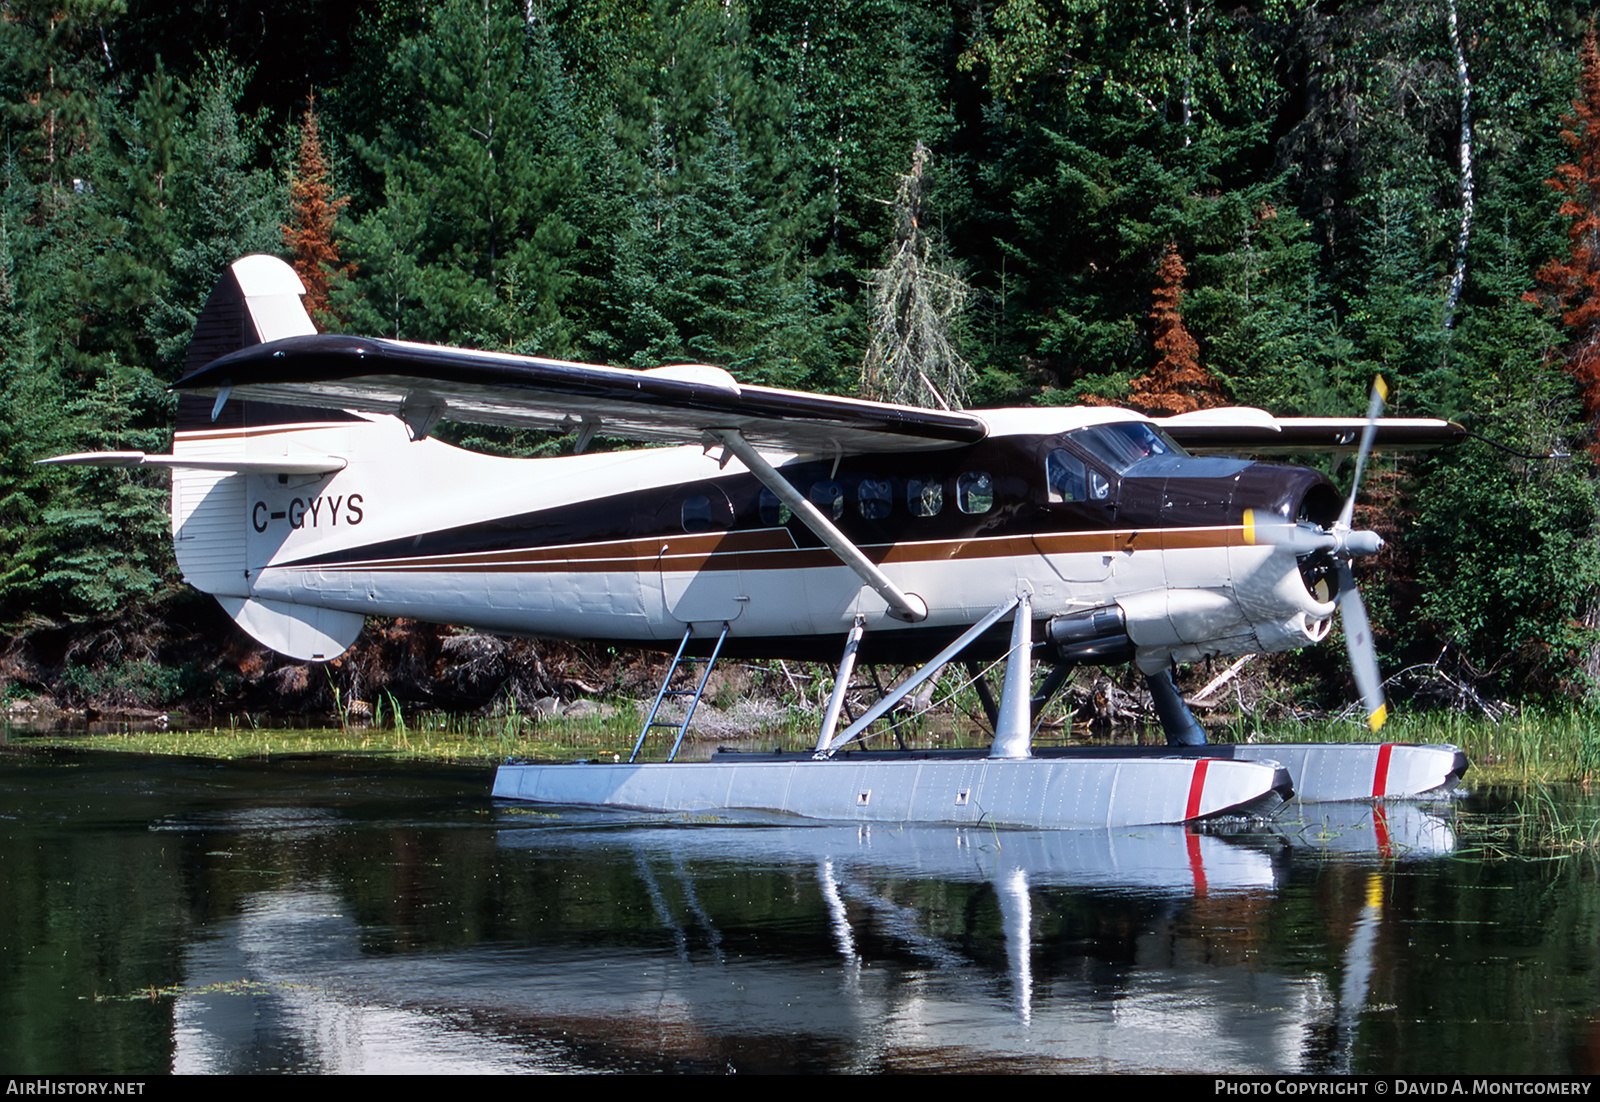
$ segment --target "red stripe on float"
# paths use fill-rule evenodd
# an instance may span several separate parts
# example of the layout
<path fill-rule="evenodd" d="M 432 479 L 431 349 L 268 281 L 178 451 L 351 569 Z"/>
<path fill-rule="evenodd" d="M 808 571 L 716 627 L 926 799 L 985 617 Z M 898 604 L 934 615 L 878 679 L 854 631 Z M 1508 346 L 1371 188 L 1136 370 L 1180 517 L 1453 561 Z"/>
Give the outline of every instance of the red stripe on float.
<path fill-rule="evenodd" d="M 1392 751 L 1394 744 L 1390 743 L 1380 744 L 1374 778 L 1372 794 L 1373 798 L 1381 798 L 1387 794 L 1387 781 Z"/>
<path fill-rule="evenodd" d="M 1198 758 L 1192 776 L 1186 812 L 1185 819 L 1192 819 L 1199 816 L 1206 774 L 1212 759 L 1208 758 Z"/>

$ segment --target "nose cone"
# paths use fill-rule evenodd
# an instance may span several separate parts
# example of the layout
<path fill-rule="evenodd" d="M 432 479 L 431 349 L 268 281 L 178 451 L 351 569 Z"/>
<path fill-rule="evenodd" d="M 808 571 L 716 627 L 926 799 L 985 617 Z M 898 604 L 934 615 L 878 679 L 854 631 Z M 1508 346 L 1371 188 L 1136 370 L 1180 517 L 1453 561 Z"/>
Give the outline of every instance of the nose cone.
<path fill-rule="evenodd" d="M 1386 542 L 1375 532 L 1366 530 L 1356 530 L 1345 535 L 1343 541 L 1344 550 L 1351 556 L 1361 556 L 1378 554 L 1384 547 Z"/>

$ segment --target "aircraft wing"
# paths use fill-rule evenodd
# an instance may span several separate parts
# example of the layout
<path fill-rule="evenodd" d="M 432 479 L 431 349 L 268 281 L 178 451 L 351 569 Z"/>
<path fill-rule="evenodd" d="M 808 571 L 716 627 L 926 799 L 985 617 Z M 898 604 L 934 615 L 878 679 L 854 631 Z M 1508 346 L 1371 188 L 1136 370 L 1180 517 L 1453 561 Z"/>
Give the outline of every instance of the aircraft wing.
<path fill-rule="evenodd" d="M 257 401 L 397 415 L 407 422 L 416 437 L 425 436 L 440 418 L 470 423 L 580 432 L 581 442 L 596 434 L 635 440 L 698 443 L 707 430 L 736 430 L 754 446 L 817 454 L 898 451 L 959 446 L 985 438 L 986 422 L 970 413 L 933 410 L 741 384 L 721 368 L 691 365 L 635 370 L 388 340 L 313 334 L 253 345 L 220 358 L 180 380 L 175 389 Z"/>
<path fill-rule="evenodd" d="M 596 434 L 646 442 L 699 443 L 708 430 L 736 430 L 755 447 L 815 454 L 891 452 L 961 446 L 982 440 L 990 431 L 980 413 L 928 409 L 742 384 L 720 367 L 683 365 L 637 370 L 373 338 L 312 334 L 255 344 L 220 358 L 184 377 L 174 389 L 258 401 L 396 415 L 406 421 L 415 436 L 426 436 L 438 420 L 580 433 L 580 447 Z M 1357 417 L 1277 418 L 1263 410 L 1237 407 L 1205 410 L 1154 420 L 1191 452 L 1267 453 L 1355 451 L 1367 420 Z M 1376 447 L 1388 449 L 1427 448 L 1459 442 L 1467 431 L 1453 421 L 1386 417 L 1377 422 Z"/>
<path fill-rule="evenodd" d="M 1362 432 L 1369 422 L 1362 417 L 1275 417 L 1261 409 L 1237 407 L 1200 410 L 1154 421 L 1189 452 L 1204 454 L 1214 452 L 1259 454 L 1301 452 L 1349 452 L 1358 449 Z M 1376 421 L 1375 447 L 1387 450 L 1425 449 L 1458 443 L 1467 437 L 1467 429 L 1452 421 L 1427 418 L 1381 418 Z"/>

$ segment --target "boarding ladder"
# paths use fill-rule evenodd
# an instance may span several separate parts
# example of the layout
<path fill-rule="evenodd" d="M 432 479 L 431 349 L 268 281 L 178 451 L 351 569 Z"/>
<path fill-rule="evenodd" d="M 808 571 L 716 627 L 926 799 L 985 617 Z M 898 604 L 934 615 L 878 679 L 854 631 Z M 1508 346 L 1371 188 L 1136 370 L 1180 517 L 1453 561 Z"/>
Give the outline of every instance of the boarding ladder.
<path fill-rule="evenodd" d="M 671 751 L 666 760 L 670 762 L 674 760 L 702 696 L 711 671 L 729 631 L 729 622 L 723 622 L 711 654 L 704 664 L 704 669 L 695 688 L 673 690 L 669 687 L 680 665 L 692 665 L 697 659 L 684 653 L 694 632 L 693 624 L 689 625 L 663 678 L 659 691 L 630 756 L 630 764 L 636 760 L 650 730 L 656 727 L 677 727 L 678 732 Z M 656 718 L 665 698 L 691 696 L 687 711 L 681 724 L 668 721 L 657 723 Z"/>

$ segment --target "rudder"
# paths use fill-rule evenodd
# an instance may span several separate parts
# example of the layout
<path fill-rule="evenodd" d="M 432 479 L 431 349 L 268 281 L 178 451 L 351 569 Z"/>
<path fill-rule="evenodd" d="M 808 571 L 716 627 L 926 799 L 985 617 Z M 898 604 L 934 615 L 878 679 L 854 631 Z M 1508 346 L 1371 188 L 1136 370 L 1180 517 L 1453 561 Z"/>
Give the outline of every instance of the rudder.
<path fill-rule="evenodd" d="M 172 470 L 172 527 L 175 556 L 186 582 L 216 597 L 231 617 L 253 637 L 277 651 L 302 660 L 327 660 L 344 651 L 360 633 L 364 618 L 356 614 L 252 599 L 248 571 L 245 473 L 179 466 Z M 316 329 L 300 301 L 305 288 L 291 267 L 278 258 L 258 255 L 236 260 L 211 291 L 197 321 L 185 363 L 186 376 L 239 349 L 288 337 L 314 334 Z M 252 437 L 278 437 L 287 426 L 323 426 L 366 419 L 344 412 L 180 394 L 173 448 L 174 458 L 202 460 L 249 455 Z"/>

